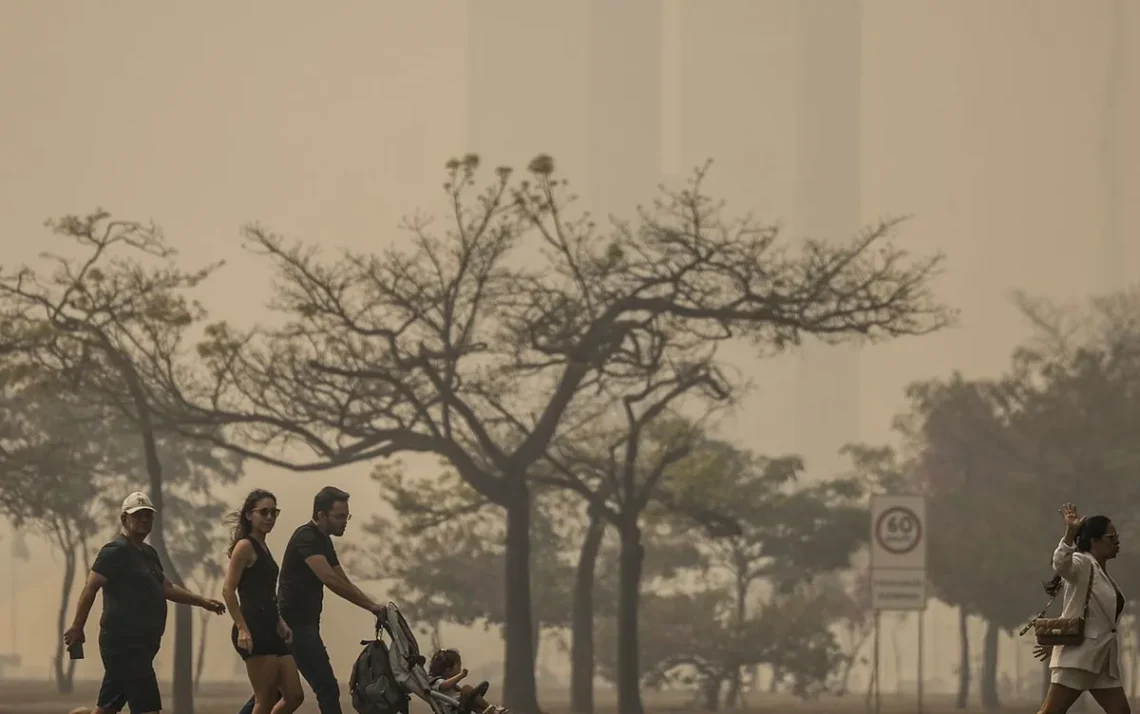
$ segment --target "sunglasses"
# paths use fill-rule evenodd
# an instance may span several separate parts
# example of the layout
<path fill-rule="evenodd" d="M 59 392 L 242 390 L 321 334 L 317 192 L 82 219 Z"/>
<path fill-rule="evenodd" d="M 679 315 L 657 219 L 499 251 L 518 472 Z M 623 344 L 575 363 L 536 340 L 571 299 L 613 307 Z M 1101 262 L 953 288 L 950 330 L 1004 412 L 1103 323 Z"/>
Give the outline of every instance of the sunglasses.
<path fill-rule="evenodd" d="M 265 518 L 276 518 L 280 515 L 281 511 L 279 508 L 272 508 L 264 507 L 262 508 L 254 509 L 253 512 L 258 514 Z"/>

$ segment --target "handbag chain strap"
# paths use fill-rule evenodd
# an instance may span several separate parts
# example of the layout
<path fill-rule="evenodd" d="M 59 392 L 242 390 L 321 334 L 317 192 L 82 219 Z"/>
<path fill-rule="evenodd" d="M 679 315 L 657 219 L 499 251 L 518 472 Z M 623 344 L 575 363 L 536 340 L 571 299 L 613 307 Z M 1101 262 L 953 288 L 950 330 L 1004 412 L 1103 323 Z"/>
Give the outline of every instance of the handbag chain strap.
<path fill-rule="evenodd" d="M 1059 587 L 1057 591 L 1051 596 L 1041 611 L 1024 626 L 1017 636 L 1023 636 L 1032 628 L 1035 621 L 1044 617 L 1049 608 L 1061 591 Z M 1091 563 L 1090 576 L 1086 592 L 1086 596 L 1082 618 L 1087 621 L 1091 597 L 1091 593 L 1093 581 L 1097 567 L 1096 563 Z"/>

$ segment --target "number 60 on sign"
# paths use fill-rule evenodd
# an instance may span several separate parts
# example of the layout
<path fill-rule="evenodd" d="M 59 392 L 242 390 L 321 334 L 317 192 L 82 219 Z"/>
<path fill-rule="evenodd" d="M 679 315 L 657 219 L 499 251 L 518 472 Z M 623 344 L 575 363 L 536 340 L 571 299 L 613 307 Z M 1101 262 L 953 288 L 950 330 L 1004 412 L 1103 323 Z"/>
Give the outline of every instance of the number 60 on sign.
<path fill-rule="evenodd" d="M 877 496 L 873 498 L 871 512 L 871 564 L 873 568 L 904 569 L 925 569 L 926 542 L 925 523 L 925 499 L 920 496 Z"/>

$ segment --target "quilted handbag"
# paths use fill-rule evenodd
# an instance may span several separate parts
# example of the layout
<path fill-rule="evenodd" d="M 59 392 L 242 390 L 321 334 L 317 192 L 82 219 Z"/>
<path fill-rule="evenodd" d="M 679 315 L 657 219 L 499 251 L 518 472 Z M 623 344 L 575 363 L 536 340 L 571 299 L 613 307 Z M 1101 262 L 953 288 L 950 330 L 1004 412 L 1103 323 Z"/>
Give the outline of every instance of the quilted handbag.
<path fill-rule="evenodd" d="M 1092 564 L 1082 616 L 1074 618 L 1048 618 L 1042 617 L 1056 596 L 1051 597 L 1043 610 L 1030 623 L 1035 633 L 1037 644 L 1045 647 L 1060 646 L 1079 646 L 1084 640 L 1084 629 L 1088 615 L 1093 581 L 1097 568 Z"/>

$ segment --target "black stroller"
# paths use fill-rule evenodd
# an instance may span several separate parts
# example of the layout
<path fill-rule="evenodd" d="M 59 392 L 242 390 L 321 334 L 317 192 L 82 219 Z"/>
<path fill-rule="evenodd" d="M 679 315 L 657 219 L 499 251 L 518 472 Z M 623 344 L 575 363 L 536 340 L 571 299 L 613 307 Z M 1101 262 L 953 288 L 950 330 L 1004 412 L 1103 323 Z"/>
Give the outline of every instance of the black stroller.
<path fill-rule="evenodd" d="M 365 648 L 358 657 L 351 674 L 349 684 L 354 709 L 361 714 L 408 714 L 411 695 L 416 696 L 428 703 L 434 714 L 472 714 L 475 699 L 484 696 L 490 687 L 485 680 L 458 698 L 433 689 L 430 678 L 424 667 L 426 660 L 420 652 L 415 636 L 395 604 L 389 601 L 386 613 L 377 618 L 374 640 L 361 640 Z M 390 642 L 385 644 L 382 637 L 386 633 Z"/>

